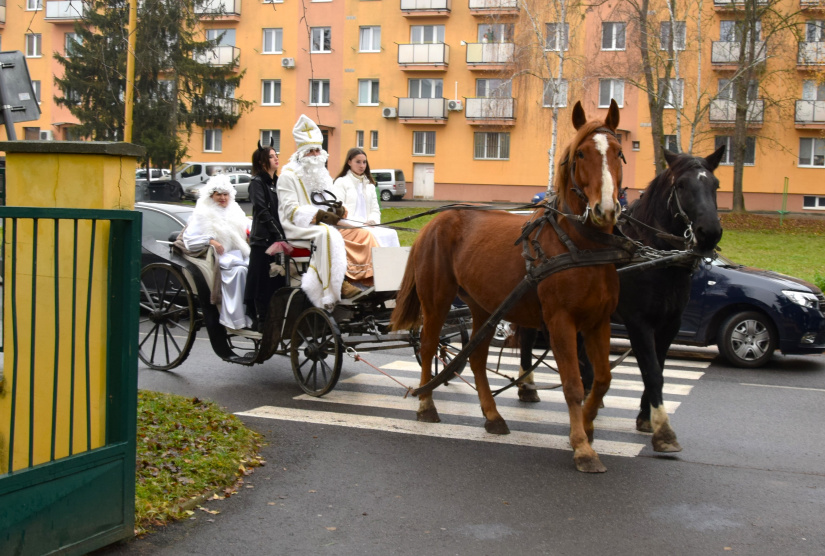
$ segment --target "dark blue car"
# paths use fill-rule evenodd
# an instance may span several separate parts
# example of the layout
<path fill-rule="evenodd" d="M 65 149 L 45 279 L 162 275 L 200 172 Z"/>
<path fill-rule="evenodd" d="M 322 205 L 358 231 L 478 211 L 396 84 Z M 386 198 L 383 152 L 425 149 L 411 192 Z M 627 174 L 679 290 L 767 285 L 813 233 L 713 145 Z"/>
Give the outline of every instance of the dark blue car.
<path fill-rule="evenodd" d="M 532 204 L 537 204 L 545 200 L 546 195 L 546 191 L 543 191 L 534 195 L 531 201 Z M 626 188 L 623 188 L 620 192 L 618 200 L 623 208 L 627 205 Z"/>

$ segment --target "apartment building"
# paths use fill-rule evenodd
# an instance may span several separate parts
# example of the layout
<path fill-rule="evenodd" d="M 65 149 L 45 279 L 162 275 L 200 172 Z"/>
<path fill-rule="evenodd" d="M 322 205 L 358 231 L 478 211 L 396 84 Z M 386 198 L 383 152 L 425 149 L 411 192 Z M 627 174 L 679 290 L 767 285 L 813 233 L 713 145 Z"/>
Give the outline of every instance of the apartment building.
<path fill-rule="evenodd" d="M 293 151 L 291 129 L 299 114 L 311 116 L 323 130 L 332 173 L 337 173 L 350 146 L 363 146 L 373 168 L 401 168 L 409 181 L 408 196 L 443 200 L 524 201 L 547 187 L 553 131 L 553 105 L 558 108 L 556 157 L 571 135 L 571 107 L 580 100 L 590 118 L 604 115 L 612 97 L 621 105 L 620 131 L 627 161 L 623 179 L 634 199 L 654 175 L 650 113 L 640 63 L 640 37 L 650 36 L 654 56 L 660 63 L 670 55 L 662 45 L 672 41 L 680 73 L 673 74 L 663 119 L 666 146 L 705 155 L 732 138 L 735 108 L 731 79 L 739 67 L 738 26 L 745 4 L 732 0 L 707 0 L 700 15 L 696 2 L 684 2 L 671 21 L 664 2 L 652 1 L 645 33 L 626 2 L 612 0 L 597 6 L 573 8 L 563 22 L 557 4 L 530 0 L 211 0 L 196 5 L 205 36 L 222 38 L 209 61 L 246 71 L 235 95 L 257 103 L 232 129 L 197 129 L 188 147 L 191 160 L 236 160 L 248 158 L 258 140 L 274 140 L 284 160 Z M 748 210 L 825 211 L 825 0 L 755 0 L 789 14 L 798 33 L 778 32 L 765 21 L 760 78 L 748 86 L 748 147 L 743 182 Z M 51 77 L 60 70 L 50 53 L 72 46 L 74 21 L 83 15 L 84 4 L 78 0 L 29 0 L 0 9 L 0 48 L 24 51 L 42 111 L 40 121 L 17 124 L 18 138 L 72 140 L 74 117 L 51 101 L 58 92 Z M 719 207 L 731 207 L 733 172 L 730 150 L 717 174 L 721 182 Z M 559 56 L 564 58 L 561 80 L 548 81 L 559 76 Z"/>

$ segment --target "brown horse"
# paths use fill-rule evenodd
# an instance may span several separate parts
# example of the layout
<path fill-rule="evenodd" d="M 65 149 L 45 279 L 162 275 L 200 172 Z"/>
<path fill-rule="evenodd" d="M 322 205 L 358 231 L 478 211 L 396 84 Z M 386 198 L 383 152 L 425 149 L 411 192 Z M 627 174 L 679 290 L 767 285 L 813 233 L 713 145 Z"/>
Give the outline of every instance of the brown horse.
<path fill-rule="evenodd" d="M 431 381 L 431 363 L 438 346 L 440 331 L 456 294 L 469 306 L 473 319 L 473 335 L 526 276 L 522 248 L 514 245 L 525 223 L 525 217 L 500 211 L 450 210 L 438 215 L 421 231 L 411 251 L 391 321 L 395 330 L 407 329 L 421 324 L 420 353 L 422 364 L 421 386 Z M 601 264 L 563 270 L 550 275 L 521 298 L 503 318 L 526 327 L 539 327 L 543 319 L 549 331 L 570 415 L 570 440 L 577 469 L 587 472 L 602 472 L 606 470 L 590 445 L 593 439 L 593 421 L 611 380 L 609 365 L 610 316 L 618 300 L 618 278 L 614 264 Z M 574 107 L 572 120 L 577 133 L 564 152 L 555 183 L 559 209 L 571 216 L 584 216 L 586 226 L 611 234 L 619 212 L 617 196 L 621 186 L 623 154 L 615 134 L 619 121 L 619 109 L 613 101 L 604 121 L 587 121 L 580 103 Z M 469 356 L 488 433 L 509 434 L 508 426 L 498 412 L 486 376 L 489 336 Z M 576 331 L 582 331 L 596 376 L 590 394 L 582 407 L 584 392 L 579 372 L 576 345 Z M 551 225 L 546 225 L 534 237 L 548 258 L 569 252 Z M 559 225 L 579 249 L 598 249 L 605 246 L 582 234 L 568 217 L 558 217 Z M 430 391 L 420 393 L 418 421 L 440 422 Z M 542 207 L 531 218 L 545 214 Z"/>

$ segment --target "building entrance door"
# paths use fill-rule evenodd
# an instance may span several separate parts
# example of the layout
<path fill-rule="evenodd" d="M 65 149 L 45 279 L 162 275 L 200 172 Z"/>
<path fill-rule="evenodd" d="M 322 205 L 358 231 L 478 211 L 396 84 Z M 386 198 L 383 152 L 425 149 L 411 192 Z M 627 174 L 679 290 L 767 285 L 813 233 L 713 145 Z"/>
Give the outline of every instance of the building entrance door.
<path fill-rule="evenodd" d="M 413 198 L 418 199 L 434 199 L 434 164 L 428 163 L 419 163 L 413 165 Z"/>

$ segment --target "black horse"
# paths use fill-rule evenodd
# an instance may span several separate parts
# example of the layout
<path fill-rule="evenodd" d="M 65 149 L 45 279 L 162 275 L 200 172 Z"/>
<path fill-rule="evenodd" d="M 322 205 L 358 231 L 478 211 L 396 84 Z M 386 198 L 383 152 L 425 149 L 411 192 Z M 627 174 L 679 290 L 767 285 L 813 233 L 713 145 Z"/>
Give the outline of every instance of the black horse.
<path fill-rule="evenodd" d="M 682 314 L 689 299 L 692 272 L 697 265 L 687 263 L 620 275 L 620 294 L 616 313 L 627 329 L 632 349 L 638 363 L 645 386 L 636 425 L 638 431 L 653 432 L 652 444 L 655 451 L 662 452 L 682 451 L 663 405 L 663 369 L 667 352 L 679 330 Z M 718 215 L 716 197 L 719 181 L 713 174 L 726 150 L 723 146 L 706 158 L 664 151 L 668 168 L 652 180 L 640 198 L 627 208 L 628 222 L 620 225 L 620 233 L 654 249 L 665 251 L 691 249 L 697 256 L 711 256 L 721 237 L 722 230 Z M 531 353 L 536 331 L 521 330 L 520 340 L 522 373 L 531 367 Z M 592 376 L 584 351 L 580 349 L 580 368 L 586 390 Z M 522 401 L 538 401 L 536 391 L 528 386 L 519 386 L 519 396 Z"/>

